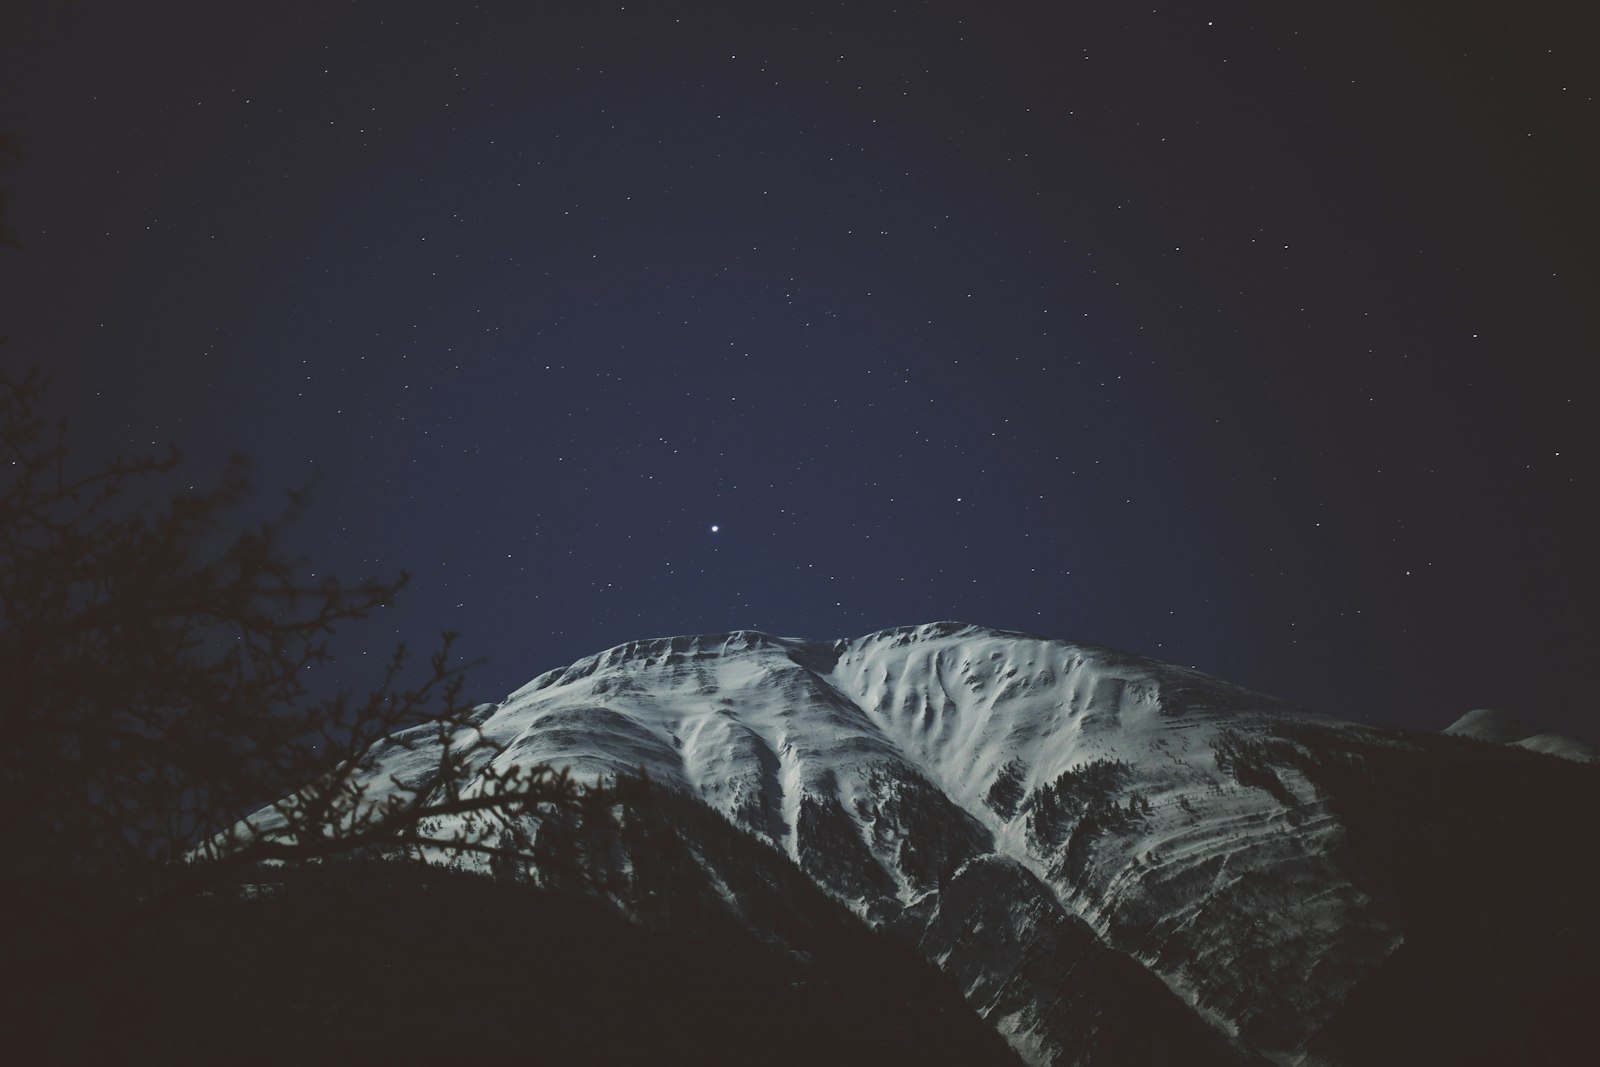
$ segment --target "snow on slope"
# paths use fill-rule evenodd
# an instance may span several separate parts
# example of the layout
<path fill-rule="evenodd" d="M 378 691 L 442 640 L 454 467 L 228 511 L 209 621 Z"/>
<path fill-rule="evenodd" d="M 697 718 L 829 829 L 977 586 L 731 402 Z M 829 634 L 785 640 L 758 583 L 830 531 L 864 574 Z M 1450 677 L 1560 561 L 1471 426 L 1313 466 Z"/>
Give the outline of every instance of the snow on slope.
<path fill-rule="evenodd" d="M 1218 765 L 1216 743 L 1231 731 L 1248 733 L 1263 720 L 1301 715 L 1280 702 L 1196 672 L 1102 649 L 944 623 L 872 635 L 846 645 L 831 677 L 860 703 L 922 772 L 991 831 L 999 851 L 1033 869 L 1110 943 L 1140 958 L 1212 1017 L 1234 1027 L 1296 1019 L 1301 1026 L 1320 1021 L 1354 981 L 1396 944 L 1396 932 L 1370 914 L 1338 856 L 1343 834 L 1305 781 L 1279 774 L 1297 802 L 1293 810 L 1266 791 L 1240 788 Z M 1072 850 L 1041 839 L 1022 804 L 1009 813 L 990 796 L 998 777 L 1007 772 L 1024 796 L 1099 761 L 1126 766 L 1116 794 L 1125 800 L 1137 792 L 1150 803 L 1149 814 L 1092 839 L 1081 865 L 1068 864 Z"/>
<path fill-rule="evenodd" d="M 631 642 L 543 675 L 482 712 L 485 733 L 507 746 L 500 763 L 564 765 L 580 778 L 644 771 L 655 781 L 686 791 L 787 852 L 809 876 L 871 921 L 909 929 L 948 967 L 1006 968 L 1004 945 L 1022 943 L 1040 907 L 1070 923 L 1085 920 L 1105 942 L 1141 961 L 1225 1032 L 1245 1033 L 1261 1048 L 1289 1050 L 1336 1007 L 1349 987 L 1393 950 L 1398 934 L 1375 916 L 1343 866 L 1342 831 L 1305 780 L 1283 768 L 1275 792 L 1241 785 L 1222 768 L 1230 740 L 1287 715 L 1310 719 L 1274 700 L 1202 674 L 1098 648 L 955 623 L 937 623 L 818 643 L 751 632 Z M 979 861 L 1019 865 L 1032 875 L 1002 879 L 1019 897 L 1008 910 L 1014 928 L 971 931 L 940 944 L 914 932 L 936 915 L 941 891 Z M 1059 1035 L 1021 972 L 987 984 L 975 1007 L 1006 1026 L 1015 1046 L 1042 1062 Z M 389 752 L 374 782 L 426 766 L 427 746 Z"/>

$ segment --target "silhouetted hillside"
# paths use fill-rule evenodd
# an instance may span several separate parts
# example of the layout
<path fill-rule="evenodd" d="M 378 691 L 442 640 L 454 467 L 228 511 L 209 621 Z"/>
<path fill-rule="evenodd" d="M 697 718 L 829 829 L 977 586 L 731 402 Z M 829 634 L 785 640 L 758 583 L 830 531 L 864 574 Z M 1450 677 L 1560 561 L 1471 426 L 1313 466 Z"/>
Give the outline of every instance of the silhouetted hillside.
<path fill-rule="evenodd" d="M 888 1063 L 1015 1063 L 1015 1056 L 934 970 L 907 950 L 855 924 L 818 917 L 813 955 L 783 954 L 725 923 L 714 923 L 690 936 L 640 929 L 593 902 L 436 869 L 371 863 L 349 863 L 278 874 L 265 899 L 207 901 L 141 934 L 106 962 L 62 955 L 55 974 L 35 975 L 7 1043 L 9 1062 L 267 1063 L 460 1062 L 469 1058 L 511 1063 Z"/>

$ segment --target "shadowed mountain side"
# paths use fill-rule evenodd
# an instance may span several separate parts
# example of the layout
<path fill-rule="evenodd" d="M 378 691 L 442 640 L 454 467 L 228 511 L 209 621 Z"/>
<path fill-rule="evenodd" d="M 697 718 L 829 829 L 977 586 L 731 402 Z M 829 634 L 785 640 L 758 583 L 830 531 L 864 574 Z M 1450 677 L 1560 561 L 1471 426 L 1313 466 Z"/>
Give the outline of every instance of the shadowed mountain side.
<path fill-rule="evenodd" d="M 1458 738 L 1410 735 L 1414 748 L 1373 743 L 1347 732 L 1304 727 L 1290 732 L 1302 747 L 1295 761 L 1329 796 L 1347 835 L 1359 881 L 1405 932 L 1405 942 L 1360 985 L 1310 1045 L 1340 1062 L 1384 1067 L 1427 1062 L 1467 1065 L 1560 1064 L 1585 1059 L 1576 1050 L 1592 1044 L 1592 1010 L 1600 995 L 1600 871 L 1593 847 L 1600 767 L 1528 752 L 1518 747 Z"/>

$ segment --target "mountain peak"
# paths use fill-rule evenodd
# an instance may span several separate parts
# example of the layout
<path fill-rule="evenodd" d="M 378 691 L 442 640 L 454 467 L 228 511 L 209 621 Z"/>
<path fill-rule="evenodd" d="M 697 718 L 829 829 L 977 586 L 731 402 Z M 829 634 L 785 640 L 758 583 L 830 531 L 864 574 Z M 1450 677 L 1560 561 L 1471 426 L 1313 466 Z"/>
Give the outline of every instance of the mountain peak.
<path fill-rule="evenodd" d="M 586 780 L 643 773 L 668 796 L 717 814 L 718 832 L 749 834 L 867 922 L 903 934 L 956 979 L 973 1005 L 1032 1063 L 1081 1062 L 1103 1006 L 1130 997 L 1139 1018 L 1166 1015 L 1180 1031 L 1245 1041 L 1283 1063 L 1296 1060 L 1405 937 L 1393 911 L 1375 906 L 1350 850 L 1347 820 L 1330 789 L 1365 789 L 1354 815 L 1416 807 L 1409 785 L 1436 777 L 1392 772 L 1399 760 L 1469 757 L 1518 768 L 1543 761 L 1438 739 L 1419 750 L 1411 736 L 1329 720 L 1197 671 L 1107 649 L 947 619 L 823 642 L 747 630 L 631 641 L 542 675 L 481 715 L 480 730 L 500 748 L 494 767 L 553 765 Z M 1564 739 L 1531 737 L 1506 713 L 1478 708 L 1446 732 L 1516 740 L 1525 748 L 1573 754 Z M 431 757 L 427 737 L 378 752 L 364 780 L 373 799 Z M 740 874 L 693 842 L 680 861 L 703 867 L 705 891 L 742 916 Z M 1565 789 L 1589 767 L 1533 767 L 1534 778 Z M 631 860 L 634 878 L 660 857 Z M 1457 805 L 1445 804 L 1436 818 L 1449 822 Z M 1380 854 L 1410 857 L 1412 843 Z M 1481 795 L 1475 766 L 1467 797 Z M 1499 824 L 1461 817 L 1470 829 Z"/>
<path fill-rule="evenodd" d="M 955 880 L 1001 879 L 1021 910 L 978 940 L 962 933 L 948 951 L 974 965 L 1009 942 L 1027 943 L 1026 924 L 1043 921 L 1085 945 L 1104 935 L 1121 952 L 1173 937 L 1221 937 L 1230 912 L 1211 906 L 1217 889 L 1173 894 L 1179 884 L 1228 885 L 1245 851 L 1252 869 L 1315 868 L 1316 912 L 1341 919 L 1295 932 L 1299 954 L 1265 954 L 1248 981 L 1276 991 L 1311 958 L 1342 958 L 1340 974 L 1360 974 L 1363 964 L 1336 937 L 1370 926 L 1365 944 L 1386 946 L 1389 933 L 1360 912 L 1363 898 L 1324 858 L 1336 835 L 1299 833 L 1284 817 L 1284 802 L 1310 793 L 1302 779 L 1286 770 L 1267 790 L 1237 783 L 1223 764 L 1244 761 L 1227 738 L 1265 721 L 1314 721 L 1280 701 L 1190 670 L 1118 651 L 945 619 L 826 642 L 744 631 L 632 641 L 539 676 L 487 715 L 481 729 L 505 749 L 496 762 L 563 766 L 582 779 L 645 772 L 653 783 L 690 796 L 789 857 L 807 876 L 870 922 L 888 926 L 950 920 L 934 903 Z M 1040 1013 L 1042 992 L 1023 982 L 984 994 L 984 1011 L 1017 1016 L 1002 1029 L 1018 1048 L 1067 1047 L 1063 1021 Z M 1150 994 L 1233 1004 L 1233 1022 L 1284 1013 L 1265 998 L 1248 996 L 1222 969 L 1211 977 L 1172 972 Z M 1310 989 L 1294 1012 L 1314 1020 L 1343 986 Z M 1025 968 L 1022 956 L 1007 955 L 1001 969 Z M 1273 904 L 1277 911 L 1301 906 L 1298 898 Z"/>

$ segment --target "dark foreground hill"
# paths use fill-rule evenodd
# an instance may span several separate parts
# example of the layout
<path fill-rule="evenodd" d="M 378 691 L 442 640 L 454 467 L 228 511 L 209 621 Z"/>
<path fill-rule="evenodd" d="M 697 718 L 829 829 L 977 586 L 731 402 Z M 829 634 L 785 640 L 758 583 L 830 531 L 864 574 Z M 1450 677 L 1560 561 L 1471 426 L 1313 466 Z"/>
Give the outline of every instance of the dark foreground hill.
<path fill-rule="evenodd" d="M 779 951 L 727 922 L 681 932 L 645 930 L 590 901 L 449 871 L 367 862 L 275 873 L 254 899 L 209 898 L 140 933 L 112 953 L 57 958 L 13 997 L 4 1058 L 10 1063 L 315 1064 L 389 1063 L 628 1064 L 659 1062 L 722 1064 L 888 1063 L 1015 1064 L 1015 1056 L 938 972 L 907 949 L 824 907 L 807 922 L 805 954 Z"/>

